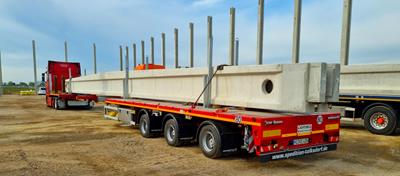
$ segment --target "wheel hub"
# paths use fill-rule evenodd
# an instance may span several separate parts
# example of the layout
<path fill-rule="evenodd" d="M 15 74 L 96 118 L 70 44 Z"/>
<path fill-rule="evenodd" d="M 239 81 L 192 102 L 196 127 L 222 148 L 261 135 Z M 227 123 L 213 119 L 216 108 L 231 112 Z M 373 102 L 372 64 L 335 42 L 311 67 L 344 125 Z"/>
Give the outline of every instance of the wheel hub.
<path fill-rule="evenodd" d="M 212 151 L 214 149 L 215 141 L 213 134 L 211 132 L 207 132 L 207 133 L 203 139 L 203 148 L 208 152 Z"/>
<path fill-rule="evenodd" d="M 171 125 L 168 129 L 167 137 L 169 141 L 173 141 L 175 137 L 176 133 L 175 128 L 172 126 Z"/>
<path fill-rule="evenodd" d="M 382 130 L 386 128 L 388 126 L 389 120 L 388 116 L 386 114 L 380 113 L 375 113 L 375 115 L 374 113 L 370 119 L 370 123 L 373 128 L 378 130 Z"/>
<path fill-rule="evenodd" d="M 147 129 L 147 122 L 145 121 L 143 121 L 143 125 L 141 126 L 141 130 L 143 134 L 146 133 Z"/>
<path fill-rule="evenodd" d="M 380 117 L 377 119 L 377 123 L 381 125 L 384 124 L 385 121 L 384 118 Z"/>

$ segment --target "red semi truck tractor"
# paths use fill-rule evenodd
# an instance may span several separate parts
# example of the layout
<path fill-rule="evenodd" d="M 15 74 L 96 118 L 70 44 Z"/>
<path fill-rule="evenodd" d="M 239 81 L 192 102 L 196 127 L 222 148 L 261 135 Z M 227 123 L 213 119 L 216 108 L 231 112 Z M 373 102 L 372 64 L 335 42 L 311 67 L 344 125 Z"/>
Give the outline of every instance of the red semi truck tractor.
<path fill-rule="evenodd" d="M 81 76 L 80 63 L 66 62 L 52 61 L 48 61 L 47 73 L 46 88 L 46 102 L 47 106 L 57 109 L 65 109 L 70 107 L 91 108 L 94 106 L 95 102 L 97 102 L 98 98 L 96 95 L 82 94 L 76 94 L 66 90 L 66 80 L 72 78 Z"/>

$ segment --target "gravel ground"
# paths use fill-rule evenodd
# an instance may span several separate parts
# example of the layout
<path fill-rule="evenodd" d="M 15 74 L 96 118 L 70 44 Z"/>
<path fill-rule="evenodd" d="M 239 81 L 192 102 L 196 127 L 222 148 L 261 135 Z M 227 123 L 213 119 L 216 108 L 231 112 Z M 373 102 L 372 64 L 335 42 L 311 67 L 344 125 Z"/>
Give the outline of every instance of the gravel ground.
<path fill-rule="evenodd" d="M 102 119 L 102 108 L 100 104 L 91 110 L 67 110 L 57 111 L 46 107 L 42 96 L 10 96 L 0 96 L 0 175 L 219 175 L 322 175 L 326 176 L 333 175 L 400 175 L 400 135 L 384 136 L 374 135 L 365 130 L 360 122 L 354 123 L 343 123 L 341 131 L 341 140 L 337 151 L 312 155 L 299 158 L 263 163 L 258 162 L 254 157 L 244 156 L 232 156 L 215 160 L 204 157 L 198 147 L 194 145 L 175 148 L 168 146 L 163 138 L 146 139 L 141 137 L 138 130 L 122 126 L 116 121 Z"/>

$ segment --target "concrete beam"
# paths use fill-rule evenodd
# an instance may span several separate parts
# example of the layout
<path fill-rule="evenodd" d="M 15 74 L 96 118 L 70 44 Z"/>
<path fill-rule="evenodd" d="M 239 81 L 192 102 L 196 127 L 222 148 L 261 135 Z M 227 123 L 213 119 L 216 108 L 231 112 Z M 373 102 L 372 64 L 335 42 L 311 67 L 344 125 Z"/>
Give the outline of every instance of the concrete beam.
<path fill-rule="evenodd" d="M 300 43 L 301 25 L 301 18 L 302 0 L 294 0 L 295 4 L 294 5 L 294 19 L 293 32 L 292 57 L 292 64 L 299 63 L 299 55 Z"/>
<path fill-rule="evenodd" d="M 349 52 L 350 38 L 351 26 L 352 6 L 352 0 L 344 0 L 343 13 L 342 29 L 341 44 L 341 51 L 340 55 L 341 61 L 341 65 L 348 65 L 349 61 Z"/>
<path fill-rule="evenodd" d="M 229 40 L 228 58 L 228 64 L 230 65 L 234 65 L 234 55 L 235 35 L 235 8 L 231 7 L 230 10 L 230 17 Z"/>
<path fill-rule="evenodd" d="M 244 66 L 227 67 L 217 73 L 212 82 L 210 102 L 211 105 L 230 106 L 235 106 L 249 108 L 304 112 L 313 113 L 316 106 L 318 112 L 324 112 L 328 110 L 328 103 L 338 101 L 339 85 L 339 64 L 311 63 L 303 63 L 301 64 L 248 65 Z M 130 71 L 129 84 L 129 98 L 142 98 L 165 101 L 188 102 L 194 102 L 202 91 L 205 85 L 204 79 L 208 74 L 209 68 L 197 68 L 165 69 L 155 70 Z M 86 93 L 95 94 L 101 96 L 123 96 L 122 84 L 125 76 L 124 72 L 114 71 L 91 75 L 84 77 L 73 78 L 71 86 L 74 93 Z M 199 104 L 204 102 L 204 95 L 200 100 Z M 292 91 L 295 86 L 296 91 Z"/>
<path fill-rule="evenodd" d="M 38 90 L 37 79 L 37 71 L 36 56 L 36 49 L 35 40 L 32 40 L 32 44 L 33 58 L 33 62 L 34 78 L 34 84 L 35 94 L 37 95 Z"/>
<path fill-rule="evenodd" d="M 400 82 L 397 80 L 400 80 L 400 64 L 367 64 L 363 65 L 341 65 L 340 86 L 340 94 L 366 95 L 387 96 L 396 96 L 400 95 Z"/>
<path fill-rule="evenodd" d="M 258 19 L 257 36 L 257 42 L 256 59 L 256 64 L 260 65 L 263 64 L 263 39 L 264 21 L 264 0 L 259 0 L 258 3 Z"/>

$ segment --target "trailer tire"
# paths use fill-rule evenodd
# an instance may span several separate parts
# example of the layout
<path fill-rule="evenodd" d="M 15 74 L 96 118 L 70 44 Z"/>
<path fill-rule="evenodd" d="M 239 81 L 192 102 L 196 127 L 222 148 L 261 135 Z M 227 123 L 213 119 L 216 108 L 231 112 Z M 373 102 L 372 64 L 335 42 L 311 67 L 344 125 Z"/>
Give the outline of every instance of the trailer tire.
<path fill-rule="evenodd" d="M 148 138 L 152 137 L 152 135 L 150 129 L 150 118 L 147 113 L 143 113 L 140 117 L 139 125 L 139 129 L 142 136 L 146 138 Z"/>
<path fill-rule="evenodd" d="M 369 131 L 372 133 L 376 134 L 387 135 L 391 134 L 396 130 L 397 122 L 397 114 L 396 112 L 391 106 L 387 105 L 378 105 L 374 106 L 370 106 L 365 112 L 363 117 L 364 119 L 364 125 L 367 129 Z"/>
<path fill-rule="evenodd" d="M 164 126 L 164 136 L 166 140 L 167 143 L 171 146 L 177 147 L 181 145 L 181 142 L 179 138 L 179 126 L 177 120 L 173 118 L 167 120 Z"/>
<path fill-rule="evenodd" d="M 221 136 L 219 131 L 216 126 L 212 125 L 206 125 L 201 128 L 199 136 L 199 146 L 201 149 L 204 155 L 210 158 L 218 158 L 222 156 L 222 151 Z"/>

